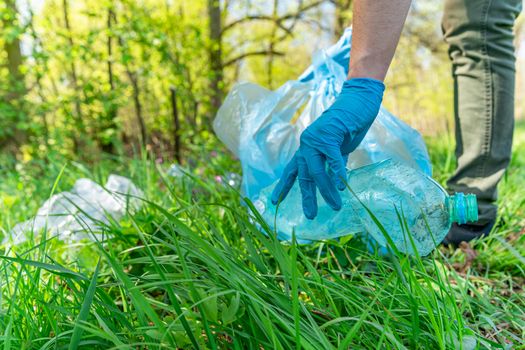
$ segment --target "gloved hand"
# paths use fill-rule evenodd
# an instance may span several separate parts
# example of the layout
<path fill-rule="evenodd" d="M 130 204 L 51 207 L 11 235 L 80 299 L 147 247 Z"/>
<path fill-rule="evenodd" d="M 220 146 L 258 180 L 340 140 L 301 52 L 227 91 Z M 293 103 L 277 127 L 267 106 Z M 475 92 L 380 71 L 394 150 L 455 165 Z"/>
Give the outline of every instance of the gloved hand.
<path fill-rule="evenodd" d="M 363 139 L 379 111 L 384 91 L 384 84 L 380 81 L 368 78 L 353 78 L 345 82 L 341 92 L 337 97 L 335 101 L 322 115 L 303 131 L 300 138 L 300 147 L 290 162 L 286 166 L 279 182 L 273 191 L 271 200 L 274 205 L 285 198 L 297 178 L 301 189 L 303 210 L 306 217 L 312 220 L 317 214 L 317 205 L 316 188 L 318 188 L 323 198 L 333 210 L 341 209 L 341 198 L 337 190 L 345 190 L 346 166 L 348 156 L 359 144 Z"/>

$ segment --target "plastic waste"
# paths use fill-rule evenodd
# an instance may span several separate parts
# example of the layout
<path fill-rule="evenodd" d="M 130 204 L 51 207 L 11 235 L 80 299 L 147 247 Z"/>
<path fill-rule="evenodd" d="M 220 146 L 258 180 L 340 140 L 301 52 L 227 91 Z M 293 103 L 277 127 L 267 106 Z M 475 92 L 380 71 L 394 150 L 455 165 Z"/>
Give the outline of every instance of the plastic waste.
<path fill-rule="evenodd" d="M 404 253 L 415 254 L 409 235 L 411 235 L 415 246 L 420 255 L 427 255 L 443 240 L 453 222 L 461 224 L 478 220 L 476 195 L 459 193 L 449 196 L 445 190 L 430 177 L 420 171 L 395 160 L 390 159 L 352 170 L 347 171 L 347 184 L 350 190 L 341 191 L 343 206 L 340 211 L 334 211 L 327 205 L 319 194 L 317 200 L 319 208 L 317 219 L 309 220 L 303 215 L 300 189 L 296 181 L 283 203 L 274 206 L 271 202 L 271 194 L 276 183 L 264 189 L 259 198 L 254 204 L 264 219 L 277 233 L 280 239 L 290 240 L 294 231 L 297 240 L 313 240 L 330 239 L 351 234 L 358 235 L 367 233 L 382 247 L 387 247 L 387 240 L 379 225 L 374 220 L 372 213 L 391 238 L 398 249 Z"/>
<path fill-rule="evenodd" d="M 223 176 L 218 176 L 217 181 L 218 179 L 218 182 L 226 186 L 237 188 L 238 188 L 241 180 L 241 178 L 239 174 L 232 172 L 228 172 Z"/>
<path fill-rule="evenodd" d="M 182 177 L 185 175 L 182 167 L 177 164 L 173 163 L 169 168 L 167 172 L 167 175 L 171 177 L 176 177 L 174 178 Z"/>
<path fill-rule="evenodd" d="M 27 235 L 32 233 L 36 235 L 46 228 L 48 237 L 57 235 L 60 240 L 72 242 L 87 238 L 94 239 L 93 234 L 97 235 L 101 234 L 101 228 L 112 220 L 119 220 L 128 210 L 132 211 L 139 209 L 141 203 L 138 198 L 143 196 L 142 191 L 136 187 L 130 179 L 116 175 L 110 175 L 104 187 L 103 187 L 89 179 L 83 178 L 77 180 L 71 190 L 54 195 L 39 208 L 35 217 L 27 221 L 17 224 L 4 239 L 3 244 L 20 244 L 27 240 Z"/>
<path fill-rule="evenodd" d="M 316 119 L 327 108 L 331 105 L 346 79 L 350 54 L 351 30 L 349 27 L 338 42 L 331 47 L 314 55 L 313 62 L 297 80 L 287 82 L 274 92 L 252 83 L 239 83 L 232 88 L 218 112 L 213 124 L 216 134 L 235 155 L 240 159 L 242 168 L 242 193 L 253 201 L 257 199 L 261 190 L 276 181 L 299 146 L 299 138 L 302 131 Z M 353 168 L 392 158 L 431 175 L 431 165 L 424 142 L 419 133 L 394 116 L 382 107 L 380 112 L 360 146 L 350 155 L 347 166 Z"/>

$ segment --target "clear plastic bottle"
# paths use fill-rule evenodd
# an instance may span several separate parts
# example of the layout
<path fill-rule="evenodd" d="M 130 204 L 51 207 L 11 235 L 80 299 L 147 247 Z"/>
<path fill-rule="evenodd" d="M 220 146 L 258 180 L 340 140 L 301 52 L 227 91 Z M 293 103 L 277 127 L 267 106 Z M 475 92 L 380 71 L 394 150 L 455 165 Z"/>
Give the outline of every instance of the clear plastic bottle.
<path fill-rule="evenodd" d="M 387 239 L 366 208 L 371 212 L 384 228 L 400 251 L 405 253 L 414 254 L 411 242 L 407 234 L 410 232 L 419 254 L 423 256 L 428 254 L 444 239 L 454 221 L 460 224 L 477 221 L 478 215 L 476 195 L 459 193 L 449 196 L 445 190 L 431 178 L 418 170 L 393 160 L 389 159 L 346 172 L 348 188 L 341 193 L 343 205 L 341 211 L 334 211 L 329 207 L 318 193 L 318 216 L 313 220 L 307 219 L 303 214 L 300 190 L 296 181 L 285 200 L 276 206 L 271 203 L 271 194 L 276 183 L 264 189 L 254 204 L 267 223 L 276 231 L 280 239 L 290 239 L 294 230 L 297 241 L 319 240 L 335 238 L 351 234 L 369 234 L 382 247 L 387 246 Z"/>

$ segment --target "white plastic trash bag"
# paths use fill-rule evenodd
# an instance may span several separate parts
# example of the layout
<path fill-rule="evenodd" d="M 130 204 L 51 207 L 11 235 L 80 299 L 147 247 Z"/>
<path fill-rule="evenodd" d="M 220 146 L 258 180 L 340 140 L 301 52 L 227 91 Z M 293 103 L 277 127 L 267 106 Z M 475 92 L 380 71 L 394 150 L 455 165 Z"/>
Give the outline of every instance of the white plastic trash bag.
<path fill-rule="evenodd" d="M 89 179 L 83 178 L 77 180 L 71 190 L 54 195 L 40 207 L 35 217 L 27 221 L 17 224 L 4 239 L 3 244 L 12 244 L 16 245 L 24 242 L 31 233 L 35 235 L 39 234 L 46 228 L 48 237 L 55 236 L 64 241 L 73 242 L 86 238 L 93 239 L 95 235 L 100 235 L 102 227 L 112 220 L 118 220 L 129 210 L 137 210 L 141 203 L 139 199 L 144 195 L 129 178 L 111 174 L 103 187 Z"/>

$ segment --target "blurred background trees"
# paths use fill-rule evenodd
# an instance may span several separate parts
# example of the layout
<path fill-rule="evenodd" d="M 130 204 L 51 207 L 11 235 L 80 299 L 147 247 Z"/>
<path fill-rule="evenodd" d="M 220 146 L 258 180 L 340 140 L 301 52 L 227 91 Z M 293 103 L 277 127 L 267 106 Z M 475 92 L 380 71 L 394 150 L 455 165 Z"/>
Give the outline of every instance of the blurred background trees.
<path fill-rule="evenodd" d="M 158 158 L 172 158 L 176 151 L 175 132 L 179 136 L 183 150 L 187 152 L 193 147 L 212 147 L 216 144 L 210 134 L 212 118 L 229 88 L 238 80 L 250 80 L 272 89 L 297 76 L 308 66 L 314 52 L 333 43 L 351 21 L 351 0 L 290 0 L 286 1 L 234 0 L 100 0 L 1 0 L 0 8 L 0 153 L 23 159 L 42 157 L 51 152 L 80 157 L 86 161 L 96 160 L 103 153 L 115 154 L 132 152 L 144 146 Z M 385 103 L 390 110 L 425 133 L 441 132 L 451 128 L 452 112 L 452 86 L 446 48 L 440 34 L 441 2 L 421 1 L 414 4 L 387 82 L 388 86 Z M 525 93 L 525 26 L 522 17 L 517 29 L 519 97 Z M 518 101 L 518 115 L 525 115 L 525 100 Z"/>

